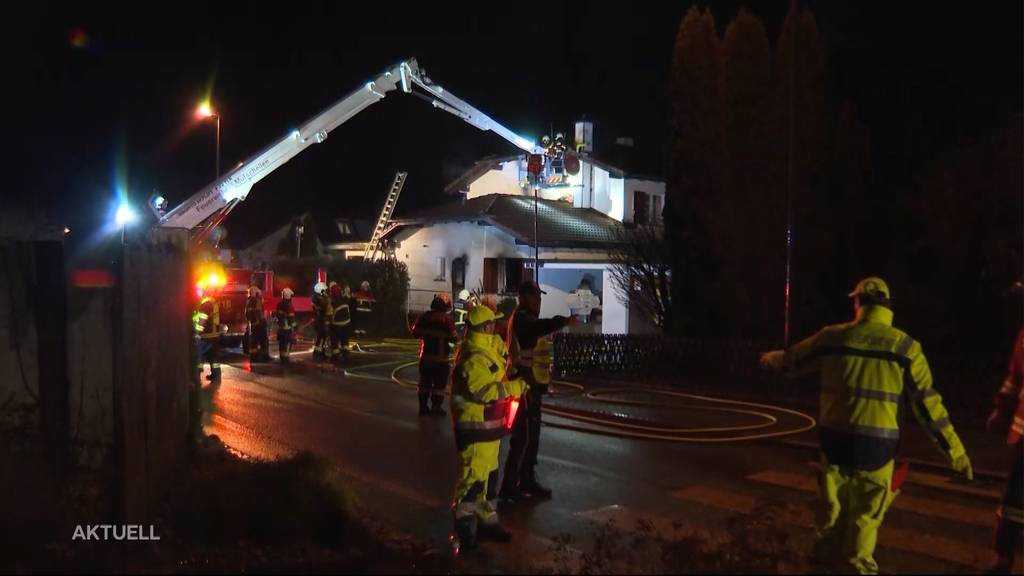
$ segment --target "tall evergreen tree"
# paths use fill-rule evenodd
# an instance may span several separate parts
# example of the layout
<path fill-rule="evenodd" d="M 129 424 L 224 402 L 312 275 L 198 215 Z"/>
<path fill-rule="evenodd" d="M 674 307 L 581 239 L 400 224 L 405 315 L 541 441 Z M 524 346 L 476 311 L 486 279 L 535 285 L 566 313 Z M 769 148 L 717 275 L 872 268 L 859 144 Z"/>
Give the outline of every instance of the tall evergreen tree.
<path fill-rule="evenodd" d="M 714 201 L 721 194 L 723 187 L 724 153 L 722 127 L 723 104 L 721 97 L 721 49 L 711 12 L 693 7 L 688 11 L 681 24 L 677 35 L 671 73 L 672 121 L 673 142 L 671 172 L 666 210 L 668 234 L 673 246 L 673 298 L 676 314 L 674 329 L 678 332 L 689 333 L 713 331 L 722 324 L 719 314 L 723 310 L 716 298 L 716 289 L 721 286 L 718 255 L 727 251 L 727 215 Z"/>

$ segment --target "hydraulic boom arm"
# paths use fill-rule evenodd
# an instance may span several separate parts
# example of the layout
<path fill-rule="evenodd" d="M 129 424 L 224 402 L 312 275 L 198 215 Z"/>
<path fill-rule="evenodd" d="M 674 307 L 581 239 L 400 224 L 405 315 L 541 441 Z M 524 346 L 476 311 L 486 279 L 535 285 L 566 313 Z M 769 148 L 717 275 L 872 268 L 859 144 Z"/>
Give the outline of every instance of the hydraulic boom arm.
<path fill-rule="evenodd" d="M 484 131 L 490 130 L 519 148 L 530 153 L 540 153 L 541 149 L 532 142 L 514 133 L 470 105 L 431 81 L 419 67 L 414 58 L 396 65 L 362 87 L 338 101 L 285 137 L 257 153 L 170 211 L 164 212 L 157 209 L 158 227 L 185 228 L 193 231 L 193 240 L 200 238 L 222 220 L 240 202 L 245 199 L 255 184 L 313 144 L 323 142 L 331 131 L 399 87 L 405 93 L 415 93 L 412 87 L 417 86 L 430 96 L 425 96 L 435 107 L 456 115 L 468 123 Z"/>

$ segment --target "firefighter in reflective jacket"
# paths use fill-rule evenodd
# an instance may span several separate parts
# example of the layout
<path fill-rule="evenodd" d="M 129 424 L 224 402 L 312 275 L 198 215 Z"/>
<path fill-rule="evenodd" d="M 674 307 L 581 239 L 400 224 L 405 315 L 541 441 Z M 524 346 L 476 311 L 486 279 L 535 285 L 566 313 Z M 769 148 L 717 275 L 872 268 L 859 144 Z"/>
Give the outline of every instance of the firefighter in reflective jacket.
<path fill-rule="evenodd" d="M 526 281 L 519 288 L 519 304 L 513 317 L 509 331 L 509 350 L 518 376 L 524 378 L 530 387 L 524 397 L 524 405 L 514 424 L 501 490 L 501 497 L 509 501 L 532 497 L 549 498 L 552 491 L 538 482 L 535 470 L 538 459 L 542 401 L 542 396 L 547 393 L 551 378 L 551 334 L 567 326 L 576 324 L 575 319 L 557 316 L 547 319 L 540 319 L 541 297 L 544 293 L 535 282 Z"/>
<path fill-rule="evenodd" d="M 253 285 L 248 288 L 248 297 L 246 301 L 245 316 L 248 324 L 249 352 L 251 360 L 269 360 L 269 339 L 266 318 L 264 312 L 264 304 L 261 292 L 257 286 Z"/>
<path fill-rule="evenodd" d="M 284 288 L 281 293 L 281 300 L 278 302 L 275 313 L 278 325 L 277 333 L 280 359 L 282 363 L 289 363 L 290 352 L 294 330 L 296 326 L 296 316 L 292 300 L 294 292 L 289 288 Z"/>
<path fill-rule="evenodd" d="M 421 339 L 419 355 L 419 415 L 423 416 L 431 413 L 441 417 L 446 414 L 442 407 L 451 368 L 449 357 L 451 349 L 457 340 L 457 336 L 454 324 L 447 312 L 447 304 L 440 296 L 435 296 L 431 303 L 430 310 L 419 317 L 412 328 L 413 337 Z M 431 406 L 428 411 L 428 398 Z"/>
<path fill-rule="evenodd" d="M 510 534 L 499 525 L 496 511 L 486 500 L 488 481 L 498 473 L 498 455 L 500 439 L 508 433 L 514 413 L 512 399 L 523 393 L 525 382 L 521 379 L 510 380 L 506 377 L 505 360 L 499 353 L 494 330 L 495 313 L 485 306 L 477 306 L 470 311 L 467 317 L 469 328 L 466 338 L 459 350 L 459 358 L 452 377 L 452 407 L 456 445 L 459 455 L 458 478 L 453 500 L 454 520 L 453 546 L 456 553 L 474 548 L 478 537 L 505 542 L 510 539 Z"/>
<path fill-rule="evenodd" d="M 466 316 L 471 308 L 476 304 L 475 300 L 469 290 L 463 288 L 457 295 L 452 311 L 453 318 L 457 333 L 460 339 L 464 337 L 466 329 Z"/>
<path fill-rule="evenodd" d="M 1024 457 L 1024 381 L 1024 327 L 1018 333 L 1012 354 L 1007 377 L 995 398 L 995 409 L 987 421 L 987 429 L 992 432 L 1005 435 L 1007 444 L 1013 447 L 1011 470 L 1003 499 L 997 513 L 997 523 L 992 544 L 998 560 L 989 572 L 1010 574 L 1016 558 L 1024 547 L 1024 469 L 1022 461 Z"/>
<path fill-rule="evenodd" d="M 355 302 L 355 312 L 353 318 L 353 330 L 356 337 L 366 335 L 369 324 L 370 315 L 375 304 L 375 300 L 368 281 L 363 281 L 360 285 L 360 289 L 352 296 Z"/>
<path fill-rule="evenodd" d="M 219 361 L 220 341 L 219 305 L 213 293 L 204 293 L 193 315 L 193 324 L 196 336 L 197 358 L 197 368 L 201 379 L 204 361 L 210 364 L 211 373 L 207 378 L 213 384 L 218 386 L 221 382 L 221 369 Z"/>
<path fill-rule="evenodd" d="M 819 372 L 821 384 L 819 429 L 822 460 L 820 488 L 828 503 L 816 551 L 826 561 L 838 560 L 859 573 L 877 573 L 878 567 L 873 555 L 879 528 L 896 492 L 893 486 L 894 459 L 899 441 L 898 411 L 902 397 L 907 397 L 916 417 L 928 431 L 933 442 L 948 457 L 953 469 L 969 479 L 973 478 L 971 463 L 959 438 L 951 425 L 940 396 L 932 387 L 932 377 L 920 343 L 892 326 L 891 293 L 882 278 L 862 279 L 849 295 L 854 301 L 855 319 L 849 323 L 831 326 L 783 351 L 766 352 L 761 355 L 762 366 L 794 373 Z"/>
<path fill-rule="evenodd" d="M 348 344 L 351 325 L 351 295 L 348 285 L 343 287 L 332 282 L 329 291 L 329 304 L 330 338 L 331 342 L 330 351 L 331 359 L 335 361 L 347 361 L 349 355 Z"/>
<path fill-rule="evenodd" d="M 314 287 L 314 293 L 311 301 L 314 314 L 314 320 L 315 338 L 313 352 L 314 359 L 321 359 L 325 357 L 328 344 L 328 316 L 329 298 L 327 294 L 327 285 L 319 281 Z"/>

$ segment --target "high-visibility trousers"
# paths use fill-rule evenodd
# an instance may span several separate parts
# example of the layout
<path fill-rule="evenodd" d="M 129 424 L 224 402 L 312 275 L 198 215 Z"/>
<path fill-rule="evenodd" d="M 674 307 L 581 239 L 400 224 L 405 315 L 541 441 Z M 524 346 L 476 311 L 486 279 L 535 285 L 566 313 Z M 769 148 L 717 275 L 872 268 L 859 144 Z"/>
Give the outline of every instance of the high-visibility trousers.
<path fill-rule="evenodd" d="M 876 470 L 871 471 L 831 465 L 824 459 L 820 478 L 820 490 L 826 502 L 820 522 L 819 553 L 848 570 L 852 569 L 861 574 L 878 574 L 878 566 L 873 556 L 877 541 L 878 532 L 887 509 L 895 496 L 891 489 L 894 464 L 892 460 Z"/>
<path fill-rule="evenodd" d="M 475 534 L 478 523 L 486 523 L 491 524 L 497 521 L 497 513 L 488 506 L 487 498 L 489 477 L 497 467 L 500 445 L 500 440 L 470 443 L 458 452 L 458 478 L 453 499 L 454 516 L 457 530 L 460 524 L 471 533 Z"/>

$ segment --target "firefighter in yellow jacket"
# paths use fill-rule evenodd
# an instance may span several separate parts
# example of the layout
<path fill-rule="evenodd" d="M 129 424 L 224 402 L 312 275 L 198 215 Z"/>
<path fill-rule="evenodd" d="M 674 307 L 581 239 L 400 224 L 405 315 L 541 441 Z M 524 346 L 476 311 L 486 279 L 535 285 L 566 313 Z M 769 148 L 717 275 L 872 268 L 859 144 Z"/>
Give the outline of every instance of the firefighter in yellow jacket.
<path fill-rule="evenodd" d="M 877 573 L 878 567 L 873 555 L 884 514 L 895 496 L 892 484 L 894 460 L 900 437 L 898 414 L 901 398 L 906 397 L 916 417 L 928 431 L 933 442 L 948 458 L 954 470 L 972 480 L 973 474 L 970 461 L 958 436 L 951 425 L 940 396 L 932 387 L 932 376 L 920 344 L 908 335 L 892 326 L 891 291 L 882 279 L 874 277 L 861 280 L 849 295 L 854 301 L 855 319 L 851 322 L 827 327 L 784 351 L 765 352 L 761 356 L 761 366 L 787 371 L 792 374 L 814 372 L 820 374 L 820 442 L 823 462 L 820 489 L 827 502 L 826 513 L 819 535 L 818 553 L 826 559 L 842 561 L 847 569 L 866 574 Z"/>
<path fill-rule="evenodd" d="M 467 315 L 469 329 L 459 351 L 458 361 L 453 373 L 451 406 L 453 415 L 456 446 L 459 453 L 458 479 L 453 500 L 454 518 L 454 532 L 451 540 L 456 554 L 476 547 L 478 538 L 507 542 L 511 535 L 499 525 L 496 509 L 487 502 L 488 482 L 498 474 L 498 457 L 501 438 L 508 434 L 514 415 L 514 399 L 522 394 L 526 383 L 520 379 L 509 380 L 506 376 L 506 360 L 499 352 L 500 335 L 494 334 L 495 321 L 499 316 L 486 306 L 476 306 Z"/>
<path fill-rule="evenodd" d="M 202 294 L 199 304 L 193 313 L 193 324 L 195 332 L 197 359 L 197 367 L 200 377 L 202 376 L 204 360 L 209 363 L 211 371 L 207 378 L 214 386 L 221 384 L 221 368 L 219 360 L 220 344 L 220 326 L 219 305 L 216 297 L 217 293 L 216 289 L 206 289 Z"/>

